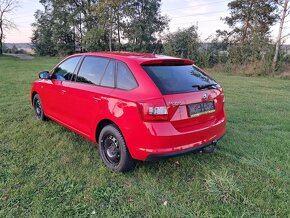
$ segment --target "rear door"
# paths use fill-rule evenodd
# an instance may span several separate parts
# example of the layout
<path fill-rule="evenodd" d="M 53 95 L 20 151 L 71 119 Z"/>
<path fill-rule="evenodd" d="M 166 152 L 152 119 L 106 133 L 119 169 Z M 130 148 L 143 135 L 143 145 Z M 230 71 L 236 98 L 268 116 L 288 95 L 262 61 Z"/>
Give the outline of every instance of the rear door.
<path fill-rule="evenodd" d="M 164 100 L 168 107 L 169 116 L 171 122 L 176 129 L 180 131 L 189 131 L 192 127 L 192 126 L 204 123 L 214 119 L 223 113 L 223 102 L 222 91 L 219 85 L 215 81 L 205 74 L 197 67 L 190 65 L 153 65 L 151 66 L 143 66 L 143 68 L 155 83 L 163 95 Z"/>
<path fill-rule="evenodd" d="M 74 128 L 86 136 L 90 136 L 94 130 L 96 121 L 101 110 L 103 106 L 107 104 L 107 96 L 112 92 L 114 85 L 114 75 L 115 63 L 111 59 L 92 56 L 86 56 L 83 60 L 77 73 L 75 81 L 69 85 L 67 93 L 67 97 L 70 105 L 69 110 L 67 114 L 67 123 Z"/>

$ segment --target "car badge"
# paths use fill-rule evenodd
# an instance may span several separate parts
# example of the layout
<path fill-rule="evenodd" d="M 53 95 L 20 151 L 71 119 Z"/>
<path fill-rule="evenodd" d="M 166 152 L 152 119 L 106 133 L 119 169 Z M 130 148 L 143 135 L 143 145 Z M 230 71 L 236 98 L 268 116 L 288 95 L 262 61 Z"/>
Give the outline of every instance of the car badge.
<path fill-rule="evenodd" d="M 209 98 L 208 94 L 204 94 L 203 97 L 204 100 L 208 100 L 208 96 Z"/>
<path fill-rule="evenodd" d="M 169 105 L 172 106 L 178 106 L 182 104 L 182 102 L 180 101 L 176 101 L 172 102 L 169 102 Z"/>

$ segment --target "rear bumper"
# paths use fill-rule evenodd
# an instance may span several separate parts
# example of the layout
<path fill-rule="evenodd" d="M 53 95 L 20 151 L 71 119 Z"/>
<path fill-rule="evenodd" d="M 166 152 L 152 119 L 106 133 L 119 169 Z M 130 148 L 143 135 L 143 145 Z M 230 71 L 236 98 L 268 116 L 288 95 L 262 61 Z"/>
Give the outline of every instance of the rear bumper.
<path fill-rule="evenodd" d="M 190 131 L 185 131 L 181 132 L 174 128 L 170 122 L 153 122 L 143 123 L 143 125 L 136 125 L 136 129 L 126 132 L 125 137 L 127 145 L 129 149 L 131 155 L 134 159 L 141 160 L 151 160 L 175 156 L 201 149 L 221 139 L 221 137 L 225 134 L 226 130 L 226 118 L 224 114 L 216 119 L 208 122 L 192 126 Z"/>
<path fill-rule="evenodd" d="M 146 161 L 153 161 L 162 159 L 166 159 L 167 158 L 179 156 L 188 153 L 190 153 L 198 151 L 211 145 L 216 144 L 219 140 L 223 138 L 223 136 L 211 142 L 195 147 L 189 149 L 176 152 L 167 153 L 163 154 L 151 154 L 147 157 Z"/>

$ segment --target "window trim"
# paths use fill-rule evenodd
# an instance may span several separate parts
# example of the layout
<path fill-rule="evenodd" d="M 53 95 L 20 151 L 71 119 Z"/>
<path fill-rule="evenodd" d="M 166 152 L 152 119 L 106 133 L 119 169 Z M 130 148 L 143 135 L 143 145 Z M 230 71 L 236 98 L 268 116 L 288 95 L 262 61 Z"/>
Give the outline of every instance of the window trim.
<path fill-rule="evenodd" d="M 74 55 L 76 56 L 72 56 L 65 59 L 60 62 L 51 70 L 49 74 L 50 74 L 50 78 L 52 78 L 53 74 L 54 76 L 55 71 L 60 65 L 69 60 L 73 58 L 80 58 L 73 72 L 72 71 L 72 75 L 70 79 L 68 80 L 63 80 L 66 82 L 72 82 L 73 75 L 77 72 L 75 71 L 78 70 L 79 66 L 82 61 L 84 56 L 82 55 Z M 59 81 L 61 80 L 54 79 L 50 79 L 53 80 Z"/>
<path fill-rule="evenodd" d="M 92 86 L 96 86 L 106 88 L 115 89 L 125 91 L 131 91 L 136 89 L 139 88 L 139 84 L 135 76 L 128 65 L 128 64 L 121 60 L 118 60 L 113 58 L 100 56 L 94 55 L 75 55 L 63 60 L 58 64 L 50 71 L 50 75 L 52 76 L 53 75 L 56 68 L 66 61 L 72 58 L 79 57 L 80 57 L 80 59 L 74 70 L 70 79 L 71 80 L 65 80 L 66 82 L 70 82 L 82 84 Z M 109 62 L 106 67 L 106 68 L 101 77 L 100 83 L 98 84 L 90 84 L 76 81 L 80 71 L 82 65 L 86 57 L 91 57 L 107 59 L 109 60 Z M 134 88 L 130 89 L 126 89 L 118 88 L 117 85 L 117 80 L 119 63 L 121 63 L 125 65 L 131 74 L 135 81 L 137 86 Z M 102 81 L 108 66 L 112 60 L 113 62 L 114 60 L 114 87 L 112 87 L 104 86 L 100 85 Z M 74 81 L 73 79 L 72 81 L 74 75 L 75 77 Z"/>
<path fill-rule="evenodd" d="M 125 91 L 131 91 L 137 89 L 139 86 L 139 84 L 137 80 L 131 70 L 127 63 L 126 63 L 123 61 L 108 57 L 99 56 L 95 55 L 83 55 L 78 67 L 77 68 L 76 73 L 75 71 L 76 76 L 74 81 L 71 81 L 78 83 L 91 86 L 96 86 L 106 88 L 115 89 Z M 79 72 L 84 60 L 87 57 L 92 57 L 108 59 L 109 61 L 108 65 L 107 65 L 105 70 L 102 76 L 99 84 L 91 84 L 79 82 L 76 81 L 77 77 L 79 74 Z M 129 71 L 133 77 L 137 85 L 135 88 L 131 89 L 125 89 L 117 88 L 117 83 L 118 67 L 118 63 L 122 63 L 125 64 Z M 100 85 L 103 78 L 105 74 L 107 68 L 110 63 L 110 61 L 114 61 L 114 87 L 112 87 L 104 86 Z"/>
<path fill-rule="evenodd" d="M 112 59 L 110 58 L 98 56 L 90 55 L 84 55 L 77 69 L 76 74 L 75 80 L 73 82 L 77 83 L 91 86 L 95 86 L 107 88 L 111 88 L 112 90 L 112 87 L 101 86 L 100 84 L 105 73 L 107 68 L 110 63 L 110 62 Z M 100 58 L 109 60 L 109 61 L 103 73 L 102 74 L 99 84 L 91 84 L 82 82 L 78 82 L 77 79 L 78 76 L 82 65 L 86 57 Z"/>
<path fill-rule="evenodd" d="M 137 89 L 139 86 L 139 84 L 134 75 L 129 67 L 126 63 L 122 61 L 116 60 L 116 66 L 115 81 L 115 85 L 116 89 L 124 91 L 131 91 Z M 136 83 L 137 86 L 131 89 L 126 89 L 118 88 L 117 85 L 117 80 L 119 72 L 118 70 L 119 68 L 119 63 L 121 63 L 125 65 L 131 74 Z"/>
<path fill-rule="evenodd" d="M 116 81 L 115 76 L 116 78 L 116 73 L 117 65 L 115 60 L 113 59 L 107 58 L 109 59 L 110 59 L 110 60 L 107 66 L 106 67 L 106 68 L 101 78 L 99 86 L 107 88 L 116 89 Z M 113 83 L 114 83 L 113 87 L 101 85 L 102 82 L 108 67 L 109 67 L 109 65 L 112 61 L 114 65 L 113 68 L 113 72 L 114 74 L 113 79 Z"/>

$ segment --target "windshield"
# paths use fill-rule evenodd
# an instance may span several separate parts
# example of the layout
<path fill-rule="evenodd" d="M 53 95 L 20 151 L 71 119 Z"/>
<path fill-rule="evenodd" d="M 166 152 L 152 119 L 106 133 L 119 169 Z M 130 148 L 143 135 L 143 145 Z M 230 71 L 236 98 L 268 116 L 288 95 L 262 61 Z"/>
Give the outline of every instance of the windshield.
<path fill-rule="evenodd" d="M 215 81 L 206 75 L 200 70 L 194 66 L 190 65 L 184 65 L 180 66 L 143 66 L 143 68 L 158 87 L 162 94 L 174 94 L 190 92 L 199 91 L 202 87 L 207 88 L 212 88 L 213 85 L 218 85 Z"/>

